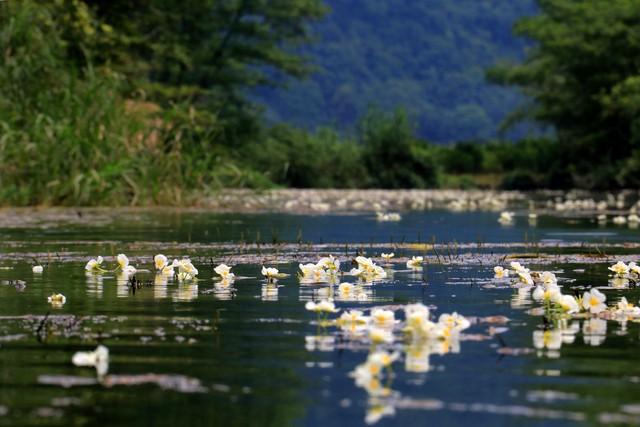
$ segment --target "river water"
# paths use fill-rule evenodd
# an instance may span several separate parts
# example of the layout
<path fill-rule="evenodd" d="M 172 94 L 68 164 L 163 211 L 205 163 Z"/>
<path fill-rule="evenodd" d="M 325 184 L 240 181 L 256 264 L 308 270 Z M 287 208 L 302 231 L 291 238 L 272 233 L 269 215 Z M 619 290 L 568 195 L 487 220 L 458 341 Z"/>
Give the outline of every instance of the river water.
<path fill-rule="evenodd" d="M 493 265 L 508 265 L 507 255 L 515 256 L 533 270 L 554 271 L 564 292 L 578 294 L 597 285 L 612 304 L 623 296 L 637 304 L 640 294 L 633 282 L 621 287 L 611 286 L 607 268 L 620 257 L 632 261 L 640 233 L 629 226 L 599 225 L 590 217 L 541 215 L 533 225 L 522 212 L 511 225 L 499 225 L 497 212 L 455 213 L 439 210 L 405 213 L 399 222 L 377 222 L 375 215 L 216 214 L 203 212 L 116 212 L 87 215 L 0 228 L 0 425 L 164 425 L 349 426 L 369 424 L 401 426 L 426 425 L 561 425 L 640 424 L 639 324 L 584 316 L 570 320 L 560 342 L 553 341 L 553 327 L 528 292 L 508 281 L 493 279 Z M 358 385 L 351 374 L 374 350 L 368 340 L 347 335 L 331 321 L 347 310 L 391 309 L 401 324 L 404 305 L 419 302 L 428 305 L 433 320 L 443 313 L 457 312 L 470 320 L 470 326 L 441 348 L 407 341 L 397 329 L 394 343 L 381 346 L 399 356 L 384 374 L 384 394 L 378 395 Z M 347 274 L 356 255 L 366 255 L 385 267 L 387 279 L 359 286 L 358 298 L 339 293 L 337 285 L 300 283 L 297 273 L 299 262 L 313 262 L 328 254 L 336 256 Z M 175 278 L 165 279 L 154 274 L 153 256 L 160 253 L 172 258 L 189 257 L 199 271 L 198 280 L 179 283 Z M 134 281 L 116 272 L 85 274 L 87 260 L 104 255 L 106 268 L 113 269 L 116 254 L 124 252 L 138 269 Z M 99 375 L 94 367 L 73 366 L 73 353 L 92 350 L 101 344 L 109 349 L 108 369 Z M 304 305 L 331 296 L 340 312 L 322 321 Z M 215 285 L 213 267 L 223 261 L 232 266 L 238 280 L 227 286 Z M 269 285 L 260 274 L 262 265 L 274 266 L 289 276 Z M 415 254 L 428 257 L 421 270 L 407 269 L 406 258 Z M 67 301 L 59 307 L 46 300 L 55 293 L 63 294 Z M 382 251 L 397 253 L 388 264 L 379 257 Z M 338 281 L 357 284 L 357 278 L 345 275 Z M 41 275 L 31 272 L 36 263 L 45 267 Z"/>

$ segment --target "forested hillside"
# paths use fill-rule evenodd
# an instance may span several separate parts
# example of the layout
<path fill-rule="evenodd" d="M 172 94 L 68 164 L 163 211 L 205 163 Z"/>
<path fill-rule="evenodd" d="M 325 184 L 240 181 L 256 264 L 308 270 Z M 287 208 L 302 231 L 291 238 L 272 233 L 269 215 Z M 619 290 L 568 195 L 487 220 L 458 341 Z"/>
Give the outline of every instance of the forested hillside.
<path fill-rule="evenodd" d="M 496 87 L 485 81 L 485 68 L 503 60 L 518 61 L 524 57 L 526 40 L 516 38 L 512 33 L 512 26 L 518 18 L 535 14 L 536 8 L 533 0 L 419 0 L 327 0 L 330 11 L 324 20 L 314 24 L 315 44 L 304 46 L 303 51 L 318 69 L 311 77 L 303 81 L 290 81 L 289 90 L 263 89 L 255 96 L 267 109 L 268 118 L 274 122 L 282 121 L 313 128 L 319 125 L 333 125 L 343 129 L 352 128 L 371 104 L 387 110 L 404 106 L 418 125 L 418 133 L 434 143 L 494 137 L 500 124 L 507 114 L 515 109 L 522 99 L 516 90 Z"/>

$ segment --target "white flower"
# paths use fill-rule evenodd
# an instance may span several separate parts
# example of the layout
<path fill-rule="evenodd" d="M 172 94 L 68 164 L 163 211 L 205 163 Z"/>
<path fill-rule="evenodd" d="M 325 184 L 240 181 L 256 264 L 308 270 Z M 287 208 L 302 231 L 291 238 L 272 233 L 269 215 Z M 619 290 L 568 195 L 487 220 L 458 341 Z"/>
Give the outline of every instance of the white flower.
<path fill-rule="evenodd" d="M 72 358 L 72 362 L 75 366 L 84 367 L 95 367 L 97 371 L 98 376 L 102 376 L 106 374 L 108 370 L 109 356 L 109 351 L 104 345 L 100 345 L 92 352 L 76 352 Z"/>
<path fill-rule="evenodd" d="M 540 276 L 541 281 L 542 281 L 545 286 L 554 285 L 558 284 L 557 283 L 557 279 L 554 273 L 548 271 L 544 271 Z"/>
<path fill-rule="evenodd" d="M 612 266 L 608 267 L 609 270 L 615 273 L 616 276 L 622 277 L 629 273 L 629 266 L 623 262 L 622 261 L 618 261 L 617 263 Z"/>
<path fill-rule="evenodd" d="M 517 273 L 519 277 L 520 282 L 527 285 L 531 286 L 535 283 L 531 275 L 528 271 L 517 271 Z"/>
<path fill-rule="evenodd" d="M 278 269 L 274 268 L 268 268 L 264 266 L 263 265 L 261 272 L 263 276 L 269 280 L 272 280 L 278 278 L 280 274 Z"/>
<path fill-rule="evenodd" d="M 367 363 L 376 364 L 383 367 L 389 367 L 395 361 L 400 357 L 399 353 L 397 352 L 390 353 L 385 351 L 376 351 L 370 354 L 367 359 Z"/>
<path fill-rule="evenodd" d="M 88 271 L 102 271 L 101 265 L 103 261 L 103 257 L 102 256 L 98 256 L 98 257 L 94 259 L 90 259 L 85 266 L 85 270 Z"/>
<path fill-rule="evenodd" d="M 470 325 L 470 323 L 465 317 L 455 312 L 451 314 L 441 314 L 438 320 L 438 323 L 446 327 L 456 331 L 461 331 L 468 328 Z"/>
<path fill-rule="evenodd" d="M 505 225 L 510 224 L 514 221 L 513 220 L 514 213 L 509 211 L 503 211 L 502 213 L 501 211 L 498 221 L 499 223 Z"/>
<path fill-rule="evenodd" d="M 393 222 L 402 220 L 401 219 L 401 215 L 398 213 L 387 213 L 377 212 L 376 215 L 377 220 L 382 222 L 391 221 Z"/>
<path fill-rule="evenodd" d="M 156 270 L 164 270 L 169 264 L 168 265 L 168 260 L 166 256 L 161 254 L 159 254 L 154 256 L 154 262 Z"/>
<path fill-rule="evenodd" d="M 494 276 L 496 279 L 500 279 L 505 278 L 509 276 L 509 270 L 504 268 L 500 266 L 496 266 L 495 268 L 494 266 Z"/>
<path fill-rule="evenodd" d="M 374 308 L 371 313 L 371 319 L 376 327 L 385 328 L 393 327 L 395 323 L 395 316 L 393 311 L 378 308 Z"/>
<path fill-rule="evenodd" d="M 388 261 L 388 260 L 392 259 L 395 255 L 392 251 L 391 253 L 381 253 L 381 257 L 386 260 Z"/>
<path fill-rule="evenodd" d="M 36 274 L 40 274 L 43 273 L 43 267 L 41 265 L 37 265 L 32 267 L 32 272 Z"/>
<path fill-rule="evenodd" d="M 369 330 L 369 337 L 373 344 L 389 344 L 393 343 L 394 339 L 392 332 L 389 330 L 376 327 L 370 327 Z"/>
<path fill-rule="evenodd" d="M 626 297 L 622 297 L 615 307 L 612 313 L 617 316 L 617 320 L 625 320 L 628 318 L 635 318 L 640 317 L 640 307 L 635 306 L 627 301 Z"/>
<path fill-rule="evenodd" d="M 640 266 L 638 265 L 634 262 L 630 262 L 628 265 L 630 272 L 638 276 L 640 276 Z"/>
<path fill-rule="evenodd" d="M 340 310 L 335 308 L 335 304 L 330 300 L 323 300 L 315 304 L 313 301 L 306 302 L 305 306 L 306 310 L 312 311 L 320 313 L 334 313 Z"/>
<path fill-rule="evenodd" d="M 421 303 L 415 303 L 413 304 L 409 304 L 405 306 L 405 315 L 408 319 L 408 317 L 417 316 L 421 316 L 427 318 L 429 317 L 429 308 Z"/>
<path fill-rule="evenodd" d="M 531 271 L 527 268 L 526 268 L 518 262 L 514 261 L 513 260 L 510 264 L 512 270 L 513 270 L 518 273 L 528 273 Z"/>
<path fill-rule="evenodd" d="M 606 301 L 606 296 L 597 289 L 594 288 L 584 293 L 582 299 L 582 304 L 583 308 L 591 313 L 596 314 L 606 310 L 607 306 L 603 303 Z"/>
<path fill-rule="evenodd" d="M 558 302 L 561 298 L 562 295 L 559 288 L 555 284 L 547 287 L 540 286 L 536 286 L 532 294 L 532 298 L 537 301 L 543 301 Z"/>
<path fill-rule="evenodd" d="M 356 259 L 357 265 L 358 263 L 358 268 L 352 269 L 350 272 L 351 275 L 358 277 L 363 281 L 370 282 L 383 279 L 387 277 L 387 274 L 382 267 L 377 265 L 370 259 L 359 255 Z"/>
<path fill-rule="evenodd" d="M 557 304 L 566 312 L 570 314 L 572 313 L 576 313 L 580 311 L 580 307 L 575 297 L 571 295 L 561 295 L 559 299 L 557 300 Z"/>
<path fill-rule="evenodd" d="M 368 322 L 369 318 L 363 314 L 363 312 L 359 310 L 348 310 L 350 311 L 343 312 L 339 319 L 338 318 L 338 323 L 351 323 L 364 324 Z"/>
<path fill-rule="evenodd" d="M 406 264 L 408 268 L 416 269 L 420 268 L 423 262 L 423 257 L 419 256 L 414 256 L 409 260 L 408 260 Z"/>
<path fill-rule="evenodd" d="M 181 260 L 174 260 L 174 266 L 178 267 L 178 274 L 177 279 L 181 282 L 193 280 L 198 275 L 198 271 L 189 259 L 183 259 Z"/>
<path fill-rule="evenodd" d="M 120 268 L 123 270 L 129 265 L 129 261 L 128 257 L 124 254 L 118 254 L 117 257 L 117 262 Z"/>
<path fill-rule="evenodd" d="M 329 257 L 324 257 L 320 259 L 316 265 L 319 269 L 320 268 L 331 271 L 331 272 L 335 272 L 339 271 L 340 265 L 340 261 L 336 258 L 331 255 L 327 256 Z"/>
<path fill-rule="evenodd" d="M 617 225 L 622 225 L 627 223 L 627 219 L 623 216 L 615 216 L 613 219 L 613 223 Z"/>
<path fill-rule="evenodd" d="M 231 267 L 228 266 L 224 264 L 221 264 L 214 268 L 214 272 L 219 275 L 222 280 L 230 281 L 234 281 L 235 276 L 231 271 Z"/>
<path fill-rule="evenodd" d="M 373 261 L 369 258 L 362 256 L 358 256 L 355 260 L 357 264 L 358 264 L 360 268 L 366 267 L 370 267 L 374 265 Z"/>
<path fill-rule="evenodd" d="M 52 294 L 52 295 L 48 297 L 48 302 L 54 306 L 60 307 L 66 303 L 66 297 L 62 294 L 57 293 L 59 294 Z"/>

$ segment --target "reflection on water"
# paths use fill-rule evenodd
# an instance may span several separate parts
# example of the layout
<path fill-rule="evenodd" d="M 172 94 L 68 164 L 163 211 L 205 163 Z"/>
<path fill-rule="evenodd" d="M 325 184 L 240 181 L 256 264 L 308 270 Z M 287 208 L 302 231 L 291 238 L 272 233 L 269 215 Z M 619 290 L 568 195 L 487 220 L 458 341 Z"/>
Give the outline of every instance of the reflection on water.
<path fill-rule="evenodd" d="M 515 425 L 640 424 L 637 396 L 640 391 L 638 290 L 632 264 L 616 273 L 608 269 L 616 259 L 594 250 L 589 264 L 555 262 L 555 253 L 546 253 L 543 266 L 520 259 L 522 270 L 500 279 L 491 279 L 493 265 L 460 262 L 454 247 L 412 269 L 391 257 L 353 263 L 358 256 L 379 256 L 382 250 L 404 260 L 430 254 L 427 244 L 393 245 L 405 239 L 476 241 L 522 241 L 526 230 L 529 238 L 640 240 L 636 230 L 608 223 L 599 235 L 596 221 L 550 217 L 539 213 L 535 229 L 517 212 L 510 227 L 499 226 L 497 213 L 431 213 L 403 213 L 401 221 L 389 223 L 359 216 L 240 216 L 214 236 L 223 241 L 280 226 L 282 239 L 301 228 L 306 240 L 360 243 L 352 246 L 299 246 L 296 256 L 240 245 L 203 250 L 194 239 L 206 243 L 204 231 L 230 217 L 201 215 L 173 216 L 162 214 L 149 223 L 147 214 L 112 229 L 105 226 L 43 230 L 0 230 L 2 236 L 14 242 L 0 248 L 0 326 L 0 425 L 67 425 L 80 424 L 137 425 L 142 414 L 154 425 L 210 425 L 214 420 L 221 425 L 441 425 Z M 155 272 L 155 254 L 165 252 L 167 261 L 189 255 L 198 273 L 194 279 L 179 281 L 177 276 Z M 75 352 L 93 353 L 101 344 L 109 350 L 108 372 L 97 375 L 98 364 L 72 364 Z M 45 251 L 65 253 L 59 260 L 52 255 L 42 274 L 33 277 L 31 254 Z M 117 253 L 125 252 L 139 270 L 133 275 L 113 270 Z M 323 314 L 305 311 L 305 303 L 332 300 L 339 312 Z M 276 267 L 289 277 L 267 282 L 258 279 L 263 264 Z M 103 253 L 106 272 L 84 272 L 86 261 Z M 225 260 L 235 273 L 230 281 L 221 277 L 226 271 L 207 259 Z M 56 292 L 65 295 L 66 303 L 54 310 L 46 298 Z M 234 254 L 251 252 L 250 262 L 232 263 Z M 299 281 L 300 263 L 308 266 L 307 280 Z M 470 323 L 456 330 L 462 320 L 452 314 L 461 313 Z M 369 246 L 361 242 L 389 242 L 389 247 Z M 520 251 L 531 257 L 537 248 L 524 246 Z M 167 239 L 181 242 L 165 248 Z M 503 268 L 514 269 L 505 257 Z M 362 271 L 348 274 L 357 265 Z"/>

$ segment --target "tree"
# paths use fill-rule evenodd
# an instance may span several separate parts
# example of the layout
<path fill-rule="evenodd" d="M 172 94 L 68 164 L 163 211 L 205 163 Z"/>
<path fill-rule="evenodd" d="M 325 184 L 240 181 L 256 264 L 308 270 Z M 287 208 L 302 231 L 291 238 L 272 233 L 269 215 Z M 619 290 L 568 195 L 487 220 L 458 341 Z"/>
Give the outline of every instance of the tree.
<path fill-rule="evenodd" d="M 511 116 L 512 122 L 526 118 L 553 125 L 561 142 L 563 159 L 572 172 L 576 184 L 594 188 L 603 188 L 625 183 L 614 181 L 615 171 L 640 143 L 640 124 L 638 117 L 640 104 L 640 0 L 538 0 L 540 15 L 520 20 L 514 28 L 517 34 L 533 39 L 536 43 L 522 64 L 498 66 L 488 72 L 489 79 L 502 84 L 519 86 L 532 101 Z"/>
<path fill-rule="evenodd" d="M 113 49 L 110 58 L 101 58 L 112 62 L 132 78 L 147 83 L 146 90 L 159 90 L 158 85 L 165 86 L 164 95 L 185 97 L 205 102 L 222 98 L 222 103 L 242 101 L 246 90 L 251 86 L 276 84 L 280 74 L 296 77 L 304 76 L 310 70 L 304 58 L 293 49 L 301 43 L 309 40 L 309 23 L 322 17 L 325 10 L 321 0 L 142 0 L 134 2 L 123 0 L 85 0 L 95 11 L 97 18 L 115 29 L 118 35 L 119 49 Z M 175 89 L 167 93 L 166 87 Z"/>

